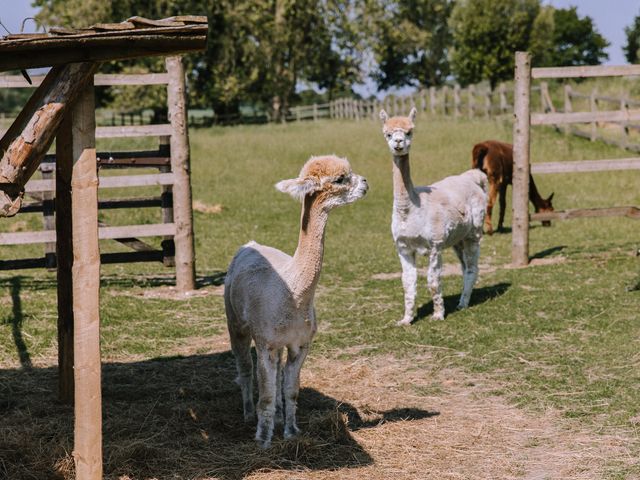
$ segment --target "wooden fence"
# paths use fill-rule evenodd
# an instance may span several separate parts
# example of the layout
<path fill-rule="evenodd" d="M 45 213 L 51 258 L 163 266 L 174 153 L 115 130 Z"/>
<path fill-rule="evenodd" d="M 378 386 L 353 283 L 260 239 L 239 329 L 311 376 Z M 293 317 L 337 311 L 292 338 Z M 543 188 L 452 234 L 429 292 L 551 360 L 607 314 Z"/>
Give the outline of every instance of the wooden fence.
<path fill-rule="evenodd" d="M 572 112 L 570 100 L 566 103 L 564 112 L 531 113 L 531 79 L 552 78 L 580 78 L 602 76 L 619 76 L 640 75 L 640 65 L 540 68 L 531 69 L 530 56 L 527 52 L 516 52 L 516 59 L 514 108 L 515 112 L 514 129 L 513 213 L 512 226 L 512 262 L 516 265 L 526 265 L 529 261 L 529 220 L 560 220 L 574 218 L 609 216 L 623 216 L 640 219 L 640 208 L 632 206 L 581 209 L 533 214 L 529 215 L 528 205 L 529 191 L 529 174 L 590 172 L 603 171 L 640 169 L 640 158 L 611 159 L 587 161 L 553 162 L 530 165 L 529 159 L 530 147 L 530 125 L 542 125 L 569 126 L 573 124 L 588 124 L 592 126 L 599 122 L 622 122 L 623 126 L 640 120 L 640 109 L 629 109 L 629 102 L 625 102 L 623 109 L 603 111 L 593 108 L 586 112 Z M 592 106 L 596 96 L 592 95 L 589 100 Z"/>
<path fill-rule="evenodd" d="M 99 199 L 99 209 L 160 208 L 160 222 L 141 225 L 111 226 L 99 222 L 99 239 L 113 239 L 134 251 L 101 254 L 101 263 L 160 261 L 166 265 L 176 267 L 176 282 L 180 291 L 195 289 L 195 278 L 191 192 L 189 173 L 189 150 L 185 118 L 186 112 L 184 97 L 184 71 L 179 57 L 167 57 L 167 74 L 95 74 L 95 86 L 124 85 L 165 85 L 168 92 L 169 123 L 151 125 L 97 126 L 94 133 L 98 139 L 113 138 L 158 137 L 158 147 L 155 151 L 97 152 L 98 170 L 151 168 L 158 169 L 158 174 L 99 175 L 99 189 L 132 188 L 155 186 L 161 188 L 158 196 L 134 196 L 123 198 Z M 56 189 L 55 166 L 55 155 L 47 155 L 40 168 L 42 179 L 30 180 L 25 186 L 25 194 L 33 200 L 23 205 L 21 213 L 42 212 L 44 230 L 38 231 L 0 233 L 0 245 L 45 243 L 44 257 L 6 260 L 0 262 L 0 270 L 7 269 L 48 267 L 56 268 L 55 193 Z M 0 76 L 0 88 L 30 88 L 22 76 Z M 138 237 L 162 237 L 161 251 L 138 239 Z M 33 77 L 33 88 L 39 85 L 45 77 Z"/>

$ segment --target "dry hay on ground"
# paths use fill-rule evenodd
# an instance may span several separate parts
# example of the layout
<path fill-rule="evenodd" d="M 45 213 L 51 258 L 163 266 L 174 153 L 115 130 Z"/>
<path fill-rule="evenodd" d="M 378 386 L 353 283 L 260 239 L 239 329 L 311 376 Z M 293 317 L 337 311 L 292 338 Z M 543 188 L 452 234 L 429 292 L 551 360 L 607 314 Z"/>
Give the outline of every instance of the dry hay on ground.
<path fill-rule="evenodd" d="M 600 478 L 612 463 L 632 464 L 629 449 L 635 439 L 624 433 L 596 434 L 550 410 L 536 414 L 514 407 L 502 398 L 491 393 L 497 386 L 485 378 L 437 366 L 426 352 L 401 360 L 387 355 L 346 361 L 330 358 L 311 357 L 304 369 L 299 404 L 299 423 L 305 434 L 295 441 L 284 442 L 279 430 L 273 447 L 265 452 L 257 449 L 253 441 L 254 427 L 243 425 L 239 388 L 233 383 L 234 363 L 224 334 L 210 341 L 215 351 L 201 355 L 202 341 L 194 342 L 194 350 L 180 352 L 185 356 L 126 363 L 104 364 L 103 384 L 105 478 L 110 480 L 167 479 L 345 479 L 433 479 Z M 73 475 L 72 449 L 72 408 L 51 402 L 55 391 L 55 368 L 39 368 L 28 371 L 5 370 L 0 372 L 0 412 L 4 422 L 0 434 L 0 477 L 15 479 L 72 479 Z"/>

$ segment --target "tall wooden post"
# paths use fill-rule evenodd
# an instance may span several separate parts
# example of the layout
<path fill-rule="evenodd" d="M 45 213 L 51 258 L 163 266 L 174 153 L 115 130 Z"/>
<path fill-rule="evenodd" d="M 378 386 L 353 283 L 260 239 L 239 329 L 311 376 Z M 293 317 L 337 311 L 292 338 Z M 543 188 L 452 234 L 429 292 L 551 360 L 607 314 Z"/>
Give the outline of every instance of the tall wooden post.
<path fill-rule="evenodd" d="M 98 184 L 95 142 L 95 113 L 93 81 L 91 80 L 72 109 L 72 123 L 71 128 L 73 165 L 71 183 L 73 256 L 72 285 L 74 328 L 75 431 L 74 452 L 77 480 L 102 480 L 102 422 L 101 389 L 100 328 L 99 303 L 100 259 L 98 240 Z"/>
<path fill-rule="evenodd" d="M 71 213 L 72 209 L 71 182 L 74 154 L 73 149 L 71 111 L 62 120 L 56 139 L 56 188 L 55 199 L 57 211 L 55 215 L 56 231 L 57 291 L 58 319 L 58 365 L 59 377 L 58 388 L 60 401 L 72 405 L 74 398 L 74 354 L 73 350 L 74 334 L 72 275 L 73 259 L 72 222 Z"/>
<path fill-rule="evenodd" d="M 512 264 L 519 266 L 524 266 L 528 264 L 529 258 L 529 220 L 528 207 L 529 185 L 530 124 L 530 95 L 531 73 L 531 55 L 527 52 L 516 52 L 514 107 L 513 147 L 514 166 L 512 184 L 513 191 L 512 198 Z"/>
<path fill-rule="evenodd" d="M 168 105 L 169 119 L 172 127 L 171 144 L 171 156 L 172 168 L 175 178 L 173 189 L 173 199 L 174 221 L 177 230 L 174 237 L 175 249 L 176 284 L 178 291 L 183 293 L 195 289 L 195 254 L 193 224 L 192 197 L 190 178 L 190 154 L 185 99 L 185 73 L 181 58 L 177 56 L 166 57 L 166 67 L 169 75 L 168 94 Z"/>

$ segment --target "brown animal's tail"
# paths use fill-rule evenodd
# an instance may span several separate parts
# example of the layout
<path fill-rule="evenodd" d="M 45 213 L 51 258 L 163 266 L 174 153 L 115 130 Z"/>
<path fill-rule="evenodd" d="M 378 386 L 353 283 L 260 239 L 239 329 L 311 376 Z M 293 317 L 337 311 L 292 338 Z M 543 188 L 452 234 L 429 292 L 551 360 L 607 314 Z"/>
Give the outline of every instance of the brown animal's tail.
<path fill-rule="evenodd" d="M 472 152 L 472 168 L 477 168 L 484 171 L 483 162 L 484 158 L 488 152 L 488 146 L 484 143 L 479 143 L 474 146 Z"/>

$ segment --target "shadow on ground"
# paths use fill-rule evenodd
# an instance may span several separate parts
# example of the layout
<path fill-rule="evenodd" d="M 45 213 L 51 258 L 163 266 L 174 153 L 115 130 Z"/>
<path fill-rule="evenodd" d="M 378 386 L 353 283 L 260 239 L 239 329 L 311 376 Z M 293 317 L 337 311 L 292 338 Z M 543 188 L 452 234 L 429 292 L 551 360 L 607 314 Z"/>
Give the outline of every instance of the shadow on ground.
<path fill-rule="evenodd" d="M 365 420 L 355 407 L 310 388 L 302 388 L 299 399 L 299 425 L 305 433 L 296 440 L 284 441 L 280 430 L 276 432 L 273 446 L 265 451 L 259 450 L 252 440 L 256 427 L 243 423 L 239 388 L 234 384 L 235 364 L 230 351 L 217 354 L 162 358 L 132 363 L 111 363 L 103 365 L 103 390 L 104 478 L 190 478 L 213 477 L 228 480 L 240 479 L 257 470 L 266 469 L 306 470 L 332 470 L 370 465 L 374 461 L 351 435 L 351 431 L 376 427 L 385 422 L 404 421 L 430 417 L 438 413 L 417 409 L 395 409 L 378 413 L 375 420 Z M 55 400 L 57 373 L 55 368 L 0 369 L 0 415 L 2 419 L 0 477 L 15 480 L 35 478 L 57 480 L 74 478 L 72 453 L 73 443 L 73 409 Z"/>
<path fill-rule="evenodd" d="M 469 308 L 475 306 L 502 295 L 508 290 L 511 284 L 502 282 L 497 284 L 473 289 L 469 304 Z M 443 297 L 445 308 L 445 316 L 449 316 L 450 312 L 455 312 L 461 294 L 449 295 Z M 433 314 L 433 301 L 429 301 L 418 308 L 417 312 L 412 321 L 414 323 Z"/>

